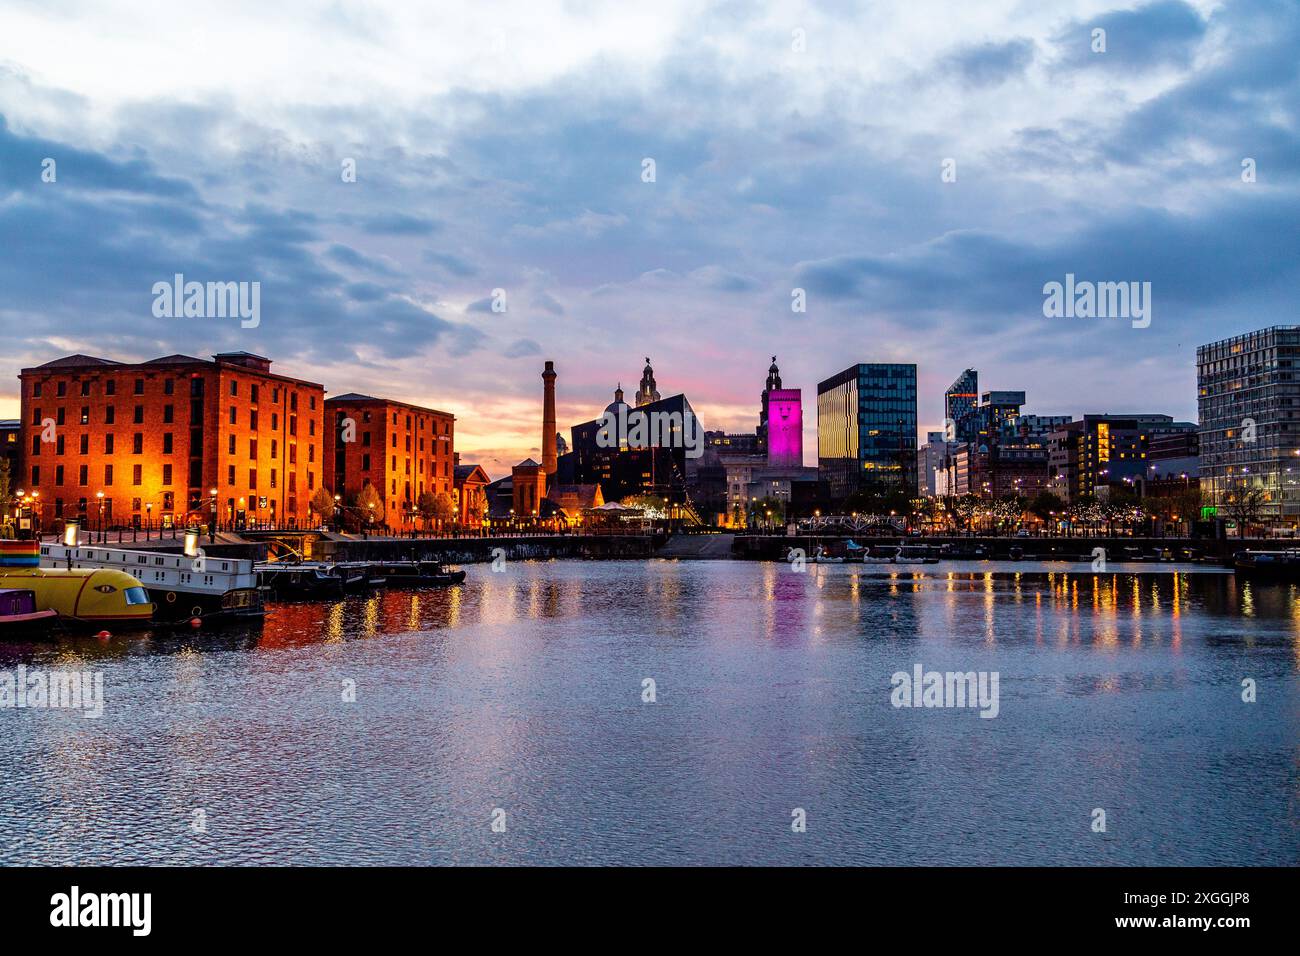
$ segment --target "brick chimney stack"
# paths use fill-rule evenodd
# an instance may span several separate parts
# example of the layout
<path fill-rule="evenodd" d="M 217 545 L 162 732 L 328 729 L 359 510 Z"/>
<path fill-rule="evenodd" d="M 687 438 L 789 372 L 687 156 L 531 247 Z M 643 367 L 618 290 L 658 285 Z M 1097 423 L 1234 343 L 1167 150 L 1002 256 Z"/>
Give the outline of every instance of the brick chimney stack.
<path fill-rule="evenodd" d="M 553 361 L 547 359 L 542 376 L 544 383 L 544 396 L 542 450 L 542 459 L 543 472 L 549 477 L 557 471 L 557 451 L 556 440 L 557 434 L 555 392 L 555 384 L 556 374 Z"/>

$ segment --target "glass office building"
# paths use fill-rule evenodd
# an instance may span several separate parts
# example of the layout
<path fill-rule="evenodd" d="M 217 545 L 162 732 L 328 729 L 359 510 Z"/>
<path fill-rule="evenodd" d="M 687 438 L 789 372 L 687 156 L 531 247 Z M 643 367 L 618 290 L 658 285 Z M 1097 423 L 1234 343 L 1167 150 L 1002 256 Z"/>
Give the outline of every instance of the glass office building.
<path fill-rule="evenodd" d="M 916 494 L 917 368 L 915 364 L 857 364 L 818 384 L 818 474 L 832 500 L 840 500 L 855 492 Z"/>
<path fill-rule="evenodd" d="M 945 428 L 946 438 L 951 441 L 971 442 L 976 440 L 977 424 L 973 418 L 978 405 L 978 370 L 967 368 L 945 392 L 945 418 L 952 424 Z"/>
<path fill-rule="evenodd" d="M 1300 520 L 1300 438 L 1300 326 L 1276 326 L 1198 347 L 1197 354 L 1198 380 L 1198 415 L 1200 422 L 1200 484 L 1206 505 L 1218 507 L 1220 517 L 1228 490 L 1257 487 L 1265 493 L 1260 518 L 1294 527 Z"/>

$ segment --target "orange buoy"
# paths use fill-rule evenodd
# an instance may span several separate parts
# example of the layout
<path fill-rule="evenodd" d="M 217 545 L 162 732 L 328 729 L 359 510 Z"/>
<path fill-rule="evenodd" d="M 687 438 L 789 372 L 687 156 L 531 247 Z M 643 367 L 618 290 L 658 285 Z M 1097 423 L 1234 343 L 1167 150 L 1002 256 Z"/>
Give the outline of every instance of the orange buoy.
<path fill-rule="evenodd" d="M 95 636 L 101 640 L 110 638 L 111 636 L 110 632 L 106 630 L 100 630 Z"/>
<path fill-rule="evenodd" d="M 191 618 L 190 623 L 191 627 L 196 628 L 201 627 L 201 620 L 198 616 Z"/>

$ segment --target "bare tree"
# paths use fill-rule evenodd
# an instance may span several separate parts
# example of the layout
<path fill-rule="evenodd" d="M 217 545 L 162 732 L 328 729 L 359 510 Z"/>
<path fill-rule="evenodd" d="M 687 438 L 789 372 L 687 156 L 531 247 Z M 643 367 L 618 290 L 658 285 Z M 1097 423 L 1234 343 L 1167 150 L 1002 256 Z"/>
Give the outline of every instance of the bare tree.
<path fill-rule="evenodd" d="M 1268 501 L 1268 494 L 1262 487 L 1256 486 L 1229 488 L 1224 497 L 1224 507 L 1228 514 L 1237 522 L 1239 538 L 1243 538 L 1248 524 L 1257 523 L 1262 512 L 1264 504 Z"/>

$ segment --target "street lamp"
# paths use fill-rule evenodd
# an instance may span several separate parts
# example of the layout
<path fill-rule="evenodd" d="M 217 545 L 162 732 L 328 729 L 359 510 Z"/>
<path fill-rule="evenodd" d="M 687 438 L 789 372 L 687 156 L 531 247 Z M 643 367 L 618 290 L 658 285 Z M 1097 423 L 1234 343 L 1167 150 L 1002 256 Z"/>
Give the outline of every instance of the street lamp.
<path fill-rule="evenodd" d="M 145 506 L 146 512 L 146 540 L 150 540 L 151 528 L 151 524 L 152 502 L 147 502 Z"/>
<path fill-rule="evenodd" d="M 102 490 L 97 493 L 98 504 L 99 524 L 100 533 L 99 538 L 100 543 L 105 543 L 106 539 L 104 524 L 104 493 Z"/>
<path fill-rule="evenodd" d="M 214 487 L 210 489 L 211 515 L 210 538 L 215 544 L 215 537 L 217 525 L 217 501 L 218 489 Z"/>

